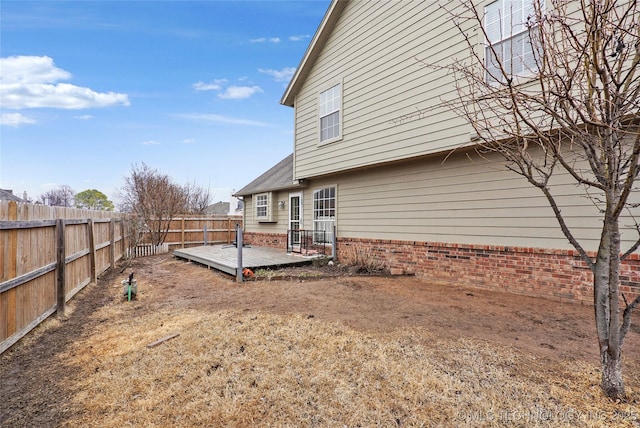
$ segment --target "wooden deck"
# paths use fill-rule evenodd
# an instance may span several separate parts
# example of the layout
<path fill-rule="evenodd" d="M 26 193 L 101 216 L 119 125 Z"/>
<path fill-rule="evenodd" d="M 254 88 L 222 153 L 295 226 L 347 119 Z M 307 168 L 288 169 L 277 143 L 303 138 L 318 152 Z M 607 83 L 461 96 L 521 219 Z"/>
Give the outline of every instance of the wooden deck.
<path fill-rule="evenodd" d="M 173 255 L 176 257 L 196 262 L 232 275 L 237 275 L 237 250 L 236 246 L 220 245 L 202 246 L 182 249 L 173 251 Z M 243 268 L 249 268 L 254 270 L 261 268 L 271 268 L 306 264 L 311 263 L 314 257 L 307 257 L 296 255 L 287 254 L 285 249 L 279 249 L 267 247 L 256 247 L 252 246 L 243 248 L 242 258 L 243 262 Z"/>

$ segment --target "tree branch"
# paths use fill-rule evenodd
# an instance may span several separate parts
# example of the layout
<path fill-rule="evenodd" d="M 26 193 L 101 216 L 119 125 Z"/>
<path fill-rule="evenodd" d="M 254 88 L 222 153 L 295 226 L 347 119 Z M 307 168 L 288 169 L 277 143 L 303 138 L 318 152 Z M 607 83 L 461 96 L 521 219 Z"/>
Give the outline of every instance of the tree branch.
<path fill-rule="evenodd" d="M 619 341 L 622 348 L 624 339 L 630 328 L 631 324 L 631 316 L 633 311 L 640 303 L 640 295 L 635 298 L 633 302 L 629 304 L 624 294 L 622 294 L 625 304 L 625 308 L 623 314 L 623 320 L 622 324 L 620 328 L 620 337 Z"/>

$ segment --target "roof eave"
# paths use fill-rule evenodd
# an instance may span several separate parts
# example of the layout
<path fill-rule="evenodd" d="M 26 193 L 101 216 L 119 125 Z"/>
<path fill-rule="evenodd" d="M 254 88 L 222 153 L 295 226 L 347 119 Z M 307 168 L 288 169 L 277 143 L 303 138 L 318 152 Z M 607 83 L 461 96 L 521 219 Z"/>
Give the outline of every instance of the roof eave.
<path fill-rule="evenodd" d="M 282 105 L 293 107 L 296 94 L 308 75 L 310 70 L 318 56 L 322 48 L 332 31 L 341 13 L 349 0 L 333 0 L 328 9 L 323 19 L 296 70 L 296 71 L 280 101 Z"/>
<path fill-rule="evenodd" d="M 231 196 L 238 197 L 248 196 L 250 195 L 268 192 L 280 191 L 285 190 L 289 190 L 302 189 L 306 187 L 306 184 L 301 182 L 297 183 L 293 183 L 290 185 L 276 186 L 268 188 L 257 189 L 245 191 L 239 191 Z"/>

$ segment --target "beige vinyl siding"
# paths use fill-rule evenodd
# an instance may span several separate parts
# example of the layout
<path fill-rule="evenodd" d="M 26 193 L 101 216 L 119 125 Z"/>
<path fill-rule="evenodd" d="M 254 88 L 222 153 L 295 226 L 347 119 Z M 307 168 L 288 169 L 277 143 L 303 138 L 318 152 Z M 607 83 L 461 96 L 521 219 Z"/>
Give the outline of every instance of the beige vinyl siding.
<path fill-rule="evenodd" d="M 442 71 L 431 70 L 415 58 L 435 63 L 466 55 L 466 49 L 457 29 L 447 23 L 451 19 L 436 2 L 408 0 L 404 1 L 375 2 L 376 7 L 371 7 L 371 3 L 362 1 L 349 2 L 296 98 L 296 112 L 295 147 L 296 155 L 295 178 L 305 178 L 337 171 L 432 153 L 470 143 L 471 128 L 448 108 L 442 99 L 453 99 L 454 95 L 451 77 Z M 326 145 L 318 145 L 318 93 L 328 88 L 334 81 L 343 81 L 342 140 Z"/>
<path fill-rule="evenodd" d="M 444 164 L 442 156 L 378 167 L 312 180 L 305 194 L 305 225 L 308 229 L 312 225 L 311 208 L 313 190 L 330 185 L 337 186 L 337 228 L 339 237 L 473 244 L 516 246 L 561 249 L 572 248 L 561 232 L 553 213 L 542 193 L 516 174 L 506 170 L 497 154 L 491 161 L 475 157 L 472 162 L 465 153 L 450 157 Z M 601 221 L 595 207 L 584 195 L 582 188 L 575 186 L 567 175 L 558 177 L 554 184 L 554 192 L 560 202 L 563 215 L 576 236 L 589 250 L 596 250 L 599 237 Z M 638 235 L 627 227 L 622 236 L 627 245 Z M 620 225 L 631 224 L 624 220 Z"/>
<path fill-rule="evenodd" d="M 255 195 L 244 197 L 244 220 L 245 224 L 244 228 L 245 232 L 273 233 L 286 234 L 288 226 L 288 220 L 289 200 L 288 198 L 289 192 L 273 192 L 271 197 L 275 198 L 273 204 L 272 222 L 258 222 L 255 216 L 255 208 L 253 198 Z M 285 205 L 284 209 L 280 209 L 278 205 L 278 201 L 285 201 Z"/>

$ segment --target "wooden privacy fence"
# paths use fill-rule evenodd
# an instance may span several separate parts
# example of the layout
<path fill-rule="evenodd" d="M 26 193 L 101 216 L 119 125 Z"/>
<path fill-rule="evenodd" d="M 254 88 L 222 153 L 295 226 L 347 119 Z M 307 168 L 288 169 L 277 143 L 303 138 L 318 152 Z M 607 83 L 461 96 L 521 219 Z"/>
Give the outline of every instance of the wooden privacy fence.
<path fill-rule="evenodd" d="M 111 212 L 83 210 L 0 201 L 0 354 L 6 350 L 54 312 L 64 312 L 65 303 L 88 284 L 97 280 L 97 276 L 112 267 L 125 253 L 125 215 Z"/>
<path fill-rule="evenodd" d="M 169 229 L 165 242 L 168 246 L 168 250 L 205 245 L 225 244 L 229 244 L 235 240 L 235 229 L 237 224 L 242 225 L 244 219 L 240 216 L 217 217 L 205 216 L 198 217 L 194 216 L 184 217 L 174 218 L 169 225 Z M 142 246 L 149 245 L 150 240 L 148 234 L 144 233 L 138 246 Z"/>

